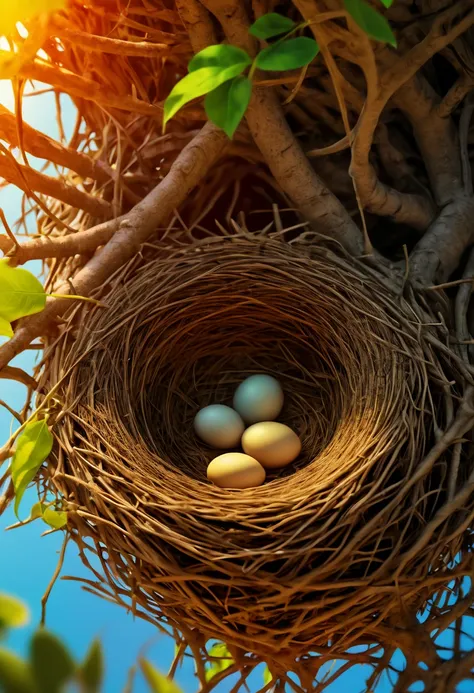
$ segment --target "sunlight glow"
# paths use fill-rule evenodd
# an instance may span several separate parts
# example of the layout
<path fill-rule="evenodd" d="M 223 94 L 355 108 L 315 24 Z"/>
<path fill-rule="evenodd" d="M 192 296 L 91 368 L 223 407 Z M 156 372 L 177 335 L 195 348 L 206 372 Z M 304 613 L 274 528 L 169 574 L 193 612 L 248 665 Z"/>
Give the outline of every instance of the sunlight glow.
<path fill-rule="evenodd" d="M 25 39 L 27 38 L 29 33 L 25 26 L 19 21 L 16 24 L 16 28 L 21 38 Z"/>

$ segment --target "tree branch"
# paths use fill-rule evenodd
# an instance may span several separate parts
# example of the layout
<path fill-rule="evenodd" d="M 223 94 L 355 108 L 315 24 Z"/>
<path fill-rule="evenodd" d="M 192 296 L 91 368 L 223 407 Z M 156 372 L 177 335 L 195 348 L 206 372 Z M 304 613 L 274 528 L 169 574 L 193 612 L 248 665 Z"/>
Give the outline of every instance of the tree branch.
<path fill-rule="evenodd" d="M 198 0 L 175 0 L 177 9 L 190 38 L 192 47 L 195 53 L 199 52 L 210 45 L 214 45 L 218 43 L 211 15 L 208 12 Z"/>
<path fill-rule="evenodd" d="M 67 258 L 76 255 L 87 255 L 95 252 L 98 247 L 106 244 L 120 226 L 120 223 L 128 217 L 123 216 L 100 224 L 90 229 L 59 237 L 40 237 L 29 240 L 22 244 L 14 244 L 8 236 L 0 236 L 0 250 L 6 255 L 14 259 L 18 266 L 32 260 L 55 258 Z"/>
<path fill-rule="evenodd" d="M 54 140 L 23 122 L 22 125 L 23 145 L 26 151 L 38 157 L 78 173 L 82 178 L 95 180 L 101 183 L 108 183 L 112 178 L 112 172 L 107 171 L 105 166 L 100 162 L 96 162 L 88 156 L 71 148 L 64 147 Z M 17 121 L 16 116 L 0 104 L 0 128 L 1 138 L 14 147 L 19 147 Z"/>
<path fill-rule="evenodd" d="M 451 88 L 437 107 L 436 111 L 438 116 L 442 118 L 446 118 L 450 116 L 463 100 L 468 93 L 474 88 L 474 74 L 462 74 Z"/>
<path fill-rule="evenodd" d="M 456 268 L 463 252 L 474 240 L 474 198 L 462 196 L 447 205 L 441 212 L 439 216 L 416 246 L 410 257 L 410 277 L 415 286 L 427 286 L 437 283 L 445 282 Z"/>
<path fill-rule="evenodd" d="M 91 34 L 81 31 L 76 28 L 72 29 L 56 20 L 56 29 L 58 38 L 86 50 L 132 57 L 142 57 L 146 58 L 163 57 L 171 57 L 176 47 L 165 43 L 154 43 L 143 41 L 129 41 Z"/>
<path fill-rule="evenodd" d="M 325 185 L 314 170 L 287 124 L 276 96 L 272 91 L 256 88 L 246 114 L 247 123 L 255 141 L 277 182 L 299 210 L 318 232 L 338 240 L 354 255 L 363 254 L 363 241 L 361 233 L 343 206 Z M 244 49 L 251 55 L 255 54 L 255 41 L 248 32 L 249 24 L 244 7 L 238 0 L 203 0 L 203 4 L 214 14 L 221 24 L 229 42 Z"/>
<path fill-rule="evenodd" d="M 0 379 L 7 379 L 12 380 L 24 385 L 29 388 L 36 390 L 37 386 L 37 381 L 20 368 L 13 367 L 9 366 L 4 366 L 0 371 Z"/>
<path fill-rule="evenodd" d="M 379 118 L 385 104 L 380 109 L 379 104 L 380 94 L 379 81 L 375 59 L 370 43 L 366 36 L 354 24 L 353 29 L 355 33 L 349 35 L 354 43 L 352 61 L 356 60 L 364 72 L 367 88 L 367 98 L 359 120 L 353 132 L 352 153 L 350 171 L 362 207 L 372 213 L 382 216 L 390 216 L 395 222 L 407 224 L 418 230 L 425 230 L 434 218 L 434 209 L 429 198 L 416 194 L 402 193 L 380 181 L 369 159 L 375 133 Z M 314 24 L 318 15 L 315 3 L 311 0 L 295 0 L 296 5 L 305 19 L 310 22 L 314 36 L 318 41 L 318 34 L 322 29 Z M 343 149 L 346 140 L 341 140 L 338 144 Z"/>
<path fill-rule="evenodd" d="M 33 62 L 25 65 L 21 70 L 19 76 L 24 78 L 42 82 L 49 84 L 72 97 L 88 100 L 106 109 L 114 108 L 132 113 L 137 113 L 161 119 L 163 112 L 162 105 L 150 104 L 124 94 L 118 94 L 106 88 L 103 84 L 77 75 L 63 68 L 39 62 Z"/>
<path fill-rule="evenodd" d="M 461 159 L 459 155 L 459 146 L 457 134 L 451 118 L 441 118 L 438 114 L 437 109 L 439 99 L 433 89 L 421 75 L 417 75 L 399 89 L 392 98 L 392 103 L 404 113 L 411 122 L 416 140 L 423 158 L 430 181 L 433 194 L 438 205 L 443 206 L 453 200 L 462 190 L 462 182 Z"/>
<path fill-rule="evenodd" d="M 87 297 L 94 291 L 105 285 L 109 277 L 126 262 L 136 254 L 142 244 L 163 225 L 188 196 L 190 192 L 204 177 L 221 154 L 228 141 L 224 133 L 209 123 L 202 130 L 198 136 L 184 148 L 173 164 L 167 176 L 137 205 L 120 220 L 119 228 L 109 241 L 74 277 L 74 289 L 79 295 Z M 46 332 L 50 324 L 59 316 L 63 315 L 71 305 L 71 300 L 50 298 L 42 312 L 24 319 L 20 321 L 13 338 L 0 347 L 0 368 L 6 366 L 12 358 L 28 347 L 32 340 Z M 57 293 L 70 294 L 70 286 L 66 284 L 58 289 Z M 105 228 L 112 228 L 116 220 L 102 227 L 105 234 Z"/>
<path fill-rule="evenodd" d="M 82 209 L 95 218 L 110 218 L 113 214 L 112 206 L 107 201 L 84 192 L 73 186 L 65 184 L 60 180 L 52 178 L 29 167 L 19 164 L 13 165 L 5 156 L 0 154 L 0 177 L 13 184 L 28 194 L 32 190 L 59 200 L 76 209 Z"/>

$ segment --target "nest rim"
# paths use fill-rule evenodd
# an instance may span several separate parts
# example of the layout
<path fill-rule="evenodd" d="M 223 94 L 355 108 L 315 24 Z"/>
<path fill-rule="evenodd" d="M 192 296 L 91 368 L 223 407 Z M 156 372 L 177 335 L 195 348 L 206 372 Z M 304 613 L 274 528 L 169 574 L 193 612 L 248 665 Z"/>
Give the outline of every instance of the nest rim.
<path fill-rule="evenodd" d="M 104 581 L 117 593 L 127 593 L 152 616 L 224 641 L 269 658 L 288 651 L 298 657 L 330 641 L 345 650 L 400 612 L 400 602 L 420 608 L 441 580 L 442 563 L 460 550 L 459 536 L 441 550 L 442 536 L 418 557 L 411 556 L 401 572 L 396 561 L 409 554 L 427 520 L 405 505 L 414 492 L 425 515 L 435 513 L 446 489 L 433 493 L 429 474 L 415 481 L 417 464 L 424 458 L 434 433 L 427 422 L 428 410 L 439 393 L 440 363 L 427 363 L 420 318 L 409 303 L 398 301 L 360 264 L 312 237 L 290 243 L 276 237 L 258 238 L 241 235 L 213 238 L 183 246 L 157 245 L 150 252 L 150 257 L 128 267 L 106 300 L 116 322 L 105 324 L 99 308 L 88 312 L 86 329 L 72 341 L 66 337 L 48 356 L 48 388 L 58 383 L 68 371 L 67 385 L 58 388 L 63 410 L 54 428 L 57 442 L 46 483 L 70 501 L 72 530 L 91 538 L 100 556 L 106 546 Z M 327 436 L 320 424 L 305 435 L 301 410 L 299 431 L 292 410 L 281 420 L 297 429 L 303 440 L 303 459 L 259 488 L 223 492 L 204 480 L 209 451 L 191 452 L 196 440 L 184 446 L 189 463 L 184 472 L 169 457 L 176 453 L 176 441 L 171 440 L 156 469 L 157 444 L 143 399 L 131 409 L 134 394 L 148 391 L 143 383 L 157 343 L 144 337 L 161 319 L 161 344 L 177 343 L 170 308 L 185 305 L 180 328 L 189 339 L 193 310 L 209 308 L 208 318 L 228 316 L 230 286 L 243 280 L 242 262 L 247 262 L 252 280 L 261 280 L 263 295 L 252 296 L 249 304 L 266 312 L 283 321 L 279 300 L 286 298 L 295 310 L 295 287 L 307 286 L 303 312 L 318 309 L 316 288 L 326 285 L 325 299 L 346 287 L 340 307 L 355 309 L 359 326 L 345 356 L 351 363 L 350 377 L 343 373 L 343 363 L 332 369 L 332 377 L 344 381 L 346 400 L 340 396 L 338 419 L 343 411 L 353 427 L 343 431 L 331 418 Z M 114 409 L 82 407 L 81 398 L 96 397 L 97 377 L 107 383 L 106 369 L 97 366 L 126 325 L 127 343 L 109 374 L 115 371 Z M 329 551 L 320 547 L 325 533 L 308 533 L 325 493 L 330 505 L 317 517 L 330 528 L 336 518 L 345 530 L 335 534 L 343 539 L 339 560 L 320 561 Z M 174 426 L 178 440 L 189 421 L 189 401 L 177 421 L 170 416 L 169 397 L 161 392 L 159 402 L 167 437 Z M 166 387 L 173 389 L 187 364 L 181 351 L 179 360 L 160 361 L 162 373 L 174 372 Z M 236 384 L 234 373 L 223 385 L 215 375 L 199 405 L 204 405 Z M 156 308 L 148 295 L 147 313 L 137 310 L 139 298 L 155 284 Z M 128 375 L 124 355 L 137 353 L 136 335 L 141 332 L 143 340 Z M 103 481 L 97 473 L 113 450 L 114 462 Z M 206 333 L 200 322 L 192 344 L 198 352 Z M 336 314 L 333 305 L 319 321 L 329 330 Z M 189 287 L 205 280 L 207 305 L 199 291 L 193 296 Z M 340 465 L 340 449 L 353 450 L 352 464 Z M 293 383 L 296 404 L 302 400 L 293 371 L 283 386 Z M 366 527 L 372 528 L 372 536 L 359 547 L 356 539 Z M 309 438 L 323 444 L 309 462 Z M 389 530 L 407 516 L 401 537 Z M 264 371 L 282 377 L 273 351 L 273 366 Z M 252 316 L 247 326 L 255 340 L 259 332 Z M 70 326 L 76 330 L 81 308 L 72 313 Z M 374 345 L 364 341 L 361 327 L 369 328 Z M 117 382 L 122 385 L 125 403 L 117 404 Z M 118 424 L 117 408 L 128 417 L 126 427 Z M 274 536 L 278 528 L 276 540 L 261 547 L 262 535 Z M 351 573 L 351 546 L 360 568 Z M 121 508 L 122 517 L 110 519 L 110 507 Z M 410 392 L 402 417 L 395 410 Z M 121 478 L 120 492 L 109 487 L 113 478 Z M 214 371 L 222 370 L 222 363 L 211 353 Z M 199 385 L 199 368 L 193 365 L 192 380 Z M 85 448 L 90 455 L 96 445 L 95 462 L 86 461 Z M 87 408 L 97 423 L 83 422 Z M 223 282 L 213 295 L 209 281 Z M 159 491 L 149 491 L 152 474 Z M 353 493 L 344 501 L 341 485 Z M 295 265 L 282 273 L 281 261 Z M 367 374 L 374 390 L 365 392 Z M 390 518 L 387 526 L 380 525 L 380 517 Z M 131 511 L 138 513 L 134 531 Z M 347 391 L 354 397 L 347 408 Z M 331 518 L 330 504 L 339 511 Z M 196 466 L 198 479 L 188 472 Z M 327 399 L 320 408 L 327 415 Z M 389 479 L 393 488 L 381 489 Z M 366 447 L 356 449 L 362 437 Z M 114 443 L 108 447 L 105 432 Z M 338 326 L 347 335 L 347 324 Z M 221 347 L 229 335 L 221 336 Z"/>

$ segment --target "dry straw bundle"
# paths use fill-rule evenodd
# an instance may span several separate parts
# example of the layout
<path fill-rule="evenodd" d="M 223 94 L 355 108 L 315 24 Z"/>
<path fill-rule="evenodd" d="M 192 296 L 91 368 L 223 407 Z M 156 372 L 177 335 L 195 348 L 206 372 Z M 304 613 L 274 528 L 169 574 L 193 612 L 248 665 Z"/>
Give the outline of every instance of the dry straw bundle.
<path fill-rule="evenodd" d="M 71 322 L 71 330 L 80 323 L 75 341 L 64 337 L 51 355 L 46 391 L 53 387 L 62 406 L 53 427 L 58 441 L 48 472 L 48 484 L 68 500 L 70 524 L 81 538 L 90 536 L 116 599 L 129 592 L 149 617 L 166 620 L 193 641 L 215 637 L 267 661 L 295 658 L 331 643 L 334 656 L 352 645 L 373 640 L 398 642 L 386 625 L 395 619 L 400 630 L 405 615 L 417 610 L 446 581 L 446 571 L 463 544 L 460 528 L 465 517 L 458 492 L 472 472 L 473 460 L 464 459 L 455 477 L 448 469 L 441 439 L 436 454 L 429 450 L 448 421 L 440 419 L 440 403 L 450 390 L 449 379 L 462 380 L 461 364 L 449 356 L 443 364 L 433 354 L 434 329 L 425 325 L 406 301 L 395 301 L 382 282 L 364 266 L 339 255 L 310 234 L 295 242 L 243 234 L 185 244 L 155 246 L 117 277 L 104 309 L 95 307 L 84 322 L 79 311 Z M 191 422 L 199 407 L 217 401 L 228 402 L 239 380 L 253 372 L 274 373 L 281 381 L 288 397 L 283 419 L 301 435 L 304 451 L 295 464 L 269 479 L 263 487 L 239 492 L 222 491 L 205 480 L 210 453 L 194 435 Z M 456 423 L 460 437 L 466 418 Z M 451 512 L 446 513 L 446 499 L 452 498 Z"/>

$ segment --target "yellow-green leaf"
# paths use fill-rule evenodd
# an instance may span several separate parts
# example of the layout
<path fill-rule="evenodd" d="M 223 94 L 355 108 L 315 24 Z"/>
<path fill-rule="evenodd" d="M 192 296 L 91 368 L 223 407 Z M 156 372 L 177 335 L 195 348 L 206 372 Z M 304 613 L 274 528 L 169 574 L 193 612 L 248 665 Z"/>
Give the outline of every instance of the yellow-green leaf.
<path fill-rule="evenodd" d="M 149 687 L 150 693 L 182 693 L 181 688 L 172 680 L 162 674 L 147 660 L 141 657 L 139 661 L 142 673 Z"/>
<path fill-rule="evenodd" d="M 32 520 L 40 518 L 42 518 L 43 514 L 44 511 L 46 507 L 44 503 L 40 502 L 37 502 L 32 506 L 29 519 Z"/>
<path fill-rule="evenodd" d="M 14 0 L 10 1 L 2 0 L 0 7 L 0 36 L 10 35 L 14 30 L 17 22 L 23 23 L 40 15 L 54 12 L 65 7 L 65 0 Z"/>
<path fill-rule="evenodd" d="M 16 628 L 24 626 L 29 622 L 29 611 L 26 605 L 21 601 L 9 595 L 0 592 L 0 628 Z"/>
<path fill-rule="evenodd" d="M 386 18 L 369 5 L 365 0 L 344 0 L 344 7 L 358 25 L 367 35 L 373 39 L 390 44 L 395 48 L 397 45 L 397 41 Z"/>
<path fill-rule="evenodd" d="M 3 693 L 36 693 L 36 689 L 31 670 L 27 662 L 21 659 L 16 655 L 5 649 L 0 649 L 0 691 Z"/>
<path fill-rule="evenodd" d="M 209 681 L 217 674 L 229 668 L 234 662 L 234 661 L 227 647 L 224 643 L 218 642 L 213 645 L 209 651 L 209 656 L 217 659 L 211 662 L 206 670 L 206 680 Z"/>
<path fill-rule="evenodd" d="M 65 685 L 71 678 L 75 672 L 76 666 L 68 650 L 62 642 L 56 636 L 41 627 L 33 636 L 31 643 L 30 659 L 36 683 L 38 689 L 38 693 L 63 693 Z"/>
<path fill-rule="evenodd" d="M 252 61 L 248 54 L 243 50 L 235 46 L 227 44 L 210 45 L 198 53 L 192 58 L 188 65 L 188 71 L 193 72 L 205 67 L 219 67 L 222 69 L 238 64 L 250 65 Z"/>
<path fill-rule="evenodd" d="M 167 98 L 164 105 L 164 115 L 163 126 L 187 103 L 196 98 L 208 93 L 225 82 L 240 74 L 247 67 L 247 63 L 242 62 L 223 69 L 220 67 L 205 67 L 189 73 L 188 75 L 178 82 Z"/>
<path fill-rule="evenodd" d="M 4 318 L 0 316 L 0 336 L 12 337 L 13 335 L 13 330 L 11 325 L 9 321 Z"/>
<path fill-rule="evenodd" d="M 104 659 L 102 646 L 99 640 L 94 640 L 91 645 L 83 663 L 79 670 L 79 677 L 84 688 L 84 693 L 99 693 L 104 676 Z"/>
<path fill-rule="evenodd" d="M 51 527 L 55 529 L 60 529 L 67 525 L 67 513 L 65 512 L 57 511 L 52 508 L 45 508 L 42 516 L 45 523 Z"/>
<path fill-rule="evenodd" d="M 308 37 L 298 37 L 278 42 L 273 44 L 262 50 L 256 57 L 256 64 L 260 69 L 270 71 L 282 71 L 298 69 L 307 65 L 316 57 L 319 51 L 319 47 L 315 40 Z"/>
<path fill-rule="evenodd" d="M 297 25 L 293 20 L 278 13 L 267 13 L 255 21 L 251 26 L 248 32 L 258 38 L 265 40 L 291 31 Z"/>
<path fill-rule="evenodd" d="M 252 88 L 252 83 L 250 79 L 244 75 L 240 75 L 229 81 L 221 85 L 206 96 L 205 103 L 205 109 L 209 120 L 222 129 L 231 140 L 247 109 L 250 100 Z"/>
<path fill-rule="evenodd" d="M 44 309 L 46 302 L 46 295 L 42 285 L 36 277 L 30 272 L 22 268 L 11 267 L 7 258 L 0 260 L 0 316 L 5 320 L 10 322 L 26 316 L 40 312 Z"/>
<path fill-rule="evenodd" d="M 265 686 L 269 684 L 273 679 L 273 677 L 267 665 L 266 665 L 263 672 L 263 681 Z"/>
<path fill-rule="evenodd" d="M 18 510 L 23 495 L 28 485 L 34 478 L 51 451 L 53 443 L 53 438 L 45 420 L 33 421 L 27 424 L 17 441 L 15 453 L 12 460 L 11 467 L 11 474 L 16 496 L 15 501 L 15 512 L 18 517 Z"/>

